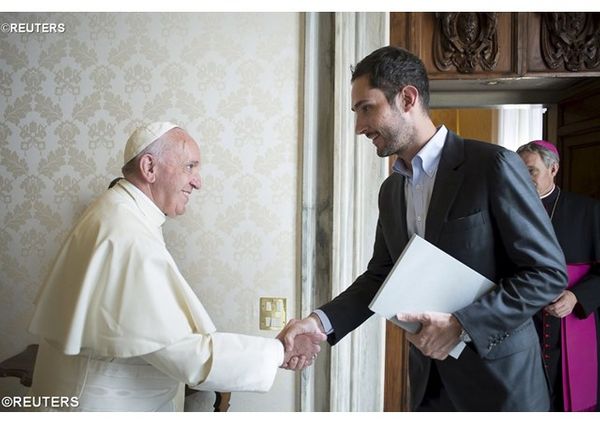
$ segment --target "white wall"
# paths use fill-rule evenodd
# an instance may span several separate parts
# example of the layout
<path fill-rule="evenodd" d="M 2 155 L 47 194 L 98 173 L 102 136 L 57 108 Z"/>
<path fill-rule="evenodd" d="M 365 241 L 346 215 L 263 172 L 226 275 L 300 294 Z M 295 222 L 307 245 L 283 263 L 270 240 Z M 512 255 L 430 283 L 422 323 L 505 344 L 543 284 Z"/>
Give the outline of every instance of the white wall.
<path fill-rule="evenodd" d="M 181 124 L 201 144 L 203 188 L 193 196 L 186 215 L 165 224 L 165 239 L 182 271 L 210 313 L 219 330 L 272 337 L 277 333 L 258 330 L 259 296 L 287 296 L 290 317 L 296 317 L 297 220 L 301 34 L 301 14 L 216 13 L 0 14 L 0 22 L 38 22 L 65 23 L 65 33 L 0 33 L 0 309 L 0 360 L 18 352 L 36 339 L 25 332 L 33 308 L 32 301 L 59 246 L 83 208 L 120 173 L 122 149 L 129 134 L 138 124 L 151 120 L 172 120 Z M 233 394 L 231 411 L 292 411 L 296 409 L 295 374 L 280 370 L 270 394 Z M 0 393 L 7 393 L 5 380 L 0 379 Z"/>

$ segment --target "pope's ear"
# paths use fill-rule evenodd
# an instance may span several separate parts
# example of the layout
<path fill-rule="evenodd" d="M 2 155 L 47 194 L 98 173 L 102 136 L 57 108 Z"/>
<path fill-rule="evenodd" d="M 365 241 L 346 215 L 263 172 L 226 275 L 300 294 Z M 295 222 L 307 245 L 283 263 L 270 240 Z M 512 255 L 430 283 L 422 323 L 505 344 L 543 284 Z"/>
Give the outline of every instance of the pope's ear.
<path fill-rule="evenodd" d="M 144 155 L 140 158 L 139 165 L 139 169 L 141 177 L 149 183 L 153 183 L 156 179 L 156 159 L 149 153 Z"/>

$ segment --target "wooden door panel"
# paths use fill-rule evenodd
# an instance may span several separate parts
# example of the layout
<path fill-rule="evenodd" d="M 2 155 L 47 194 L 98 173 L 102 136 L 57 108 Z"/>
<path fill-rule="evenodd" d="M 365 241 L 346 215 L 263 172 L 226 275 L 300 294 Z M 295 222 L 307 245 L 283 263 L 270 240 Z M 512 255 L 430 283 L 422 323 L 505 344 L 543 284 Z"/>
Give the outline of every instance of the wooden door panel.
<path fill-rule="evenodd" d="M 600 127 L 585 134 L 562 136 L 562 157 L 561 161 L 563 169 L 562 176 L 563 182 L 561 186 L 567 190 L 589 196 L 600 200 Z"/>

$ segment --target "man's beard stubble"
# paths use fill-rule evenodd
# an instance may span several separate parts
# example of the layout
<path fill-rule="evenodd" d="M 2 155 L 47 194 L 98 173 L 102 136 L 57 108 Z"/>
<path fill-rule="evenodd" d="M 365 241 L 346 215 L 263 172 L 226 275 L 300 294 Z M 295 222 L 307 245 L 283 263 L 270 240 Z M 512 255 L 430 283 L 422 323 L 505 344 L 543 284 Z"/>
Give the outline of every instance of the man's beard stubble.
<path fill-rule="evenodd" d="M 382 128 L 379 132 L 379 135 L 387 142 L 381 149 L 377 148 L 377 153 L 379 157 L 387 157 L 395 154 L 401 156 L 414 142 L 414 128 L 408 125 L 408 123 L 400 116 L 401 121 L 397 127 L 391 128 L 388 126 Z"/>

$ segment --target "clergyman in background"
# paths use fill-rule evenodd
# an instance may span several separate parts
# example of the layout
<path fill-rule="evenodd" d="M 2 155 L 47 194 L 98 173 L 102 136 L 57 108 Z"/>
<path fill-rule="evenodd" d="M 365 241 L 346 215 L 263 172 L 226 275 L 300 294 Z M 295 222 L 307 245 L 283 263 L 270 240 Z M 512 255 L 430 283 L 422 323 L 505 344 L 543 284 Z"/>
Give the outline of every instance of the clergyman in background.
<path fill-rule="evenodd" d="M 544 365 L 548 374 L 552 392 L 552 410 L 557 411 L 597 411 L 600 405 L 598 401 L 600 377 L 598 367 L 598 349 L 600 342 L 599 310 L 600 306 L 600 202 L 594 199 L 562 190 L 555 182 L 560 160 L 557 148 L 552 143 L 542 140 L 535 140 L 519 147 L 517 151 L 527 166 L 537 192 L 551 221 L 567 262 L 568 286 L 561 294 L 534 317 L 541 345 Z"/>

